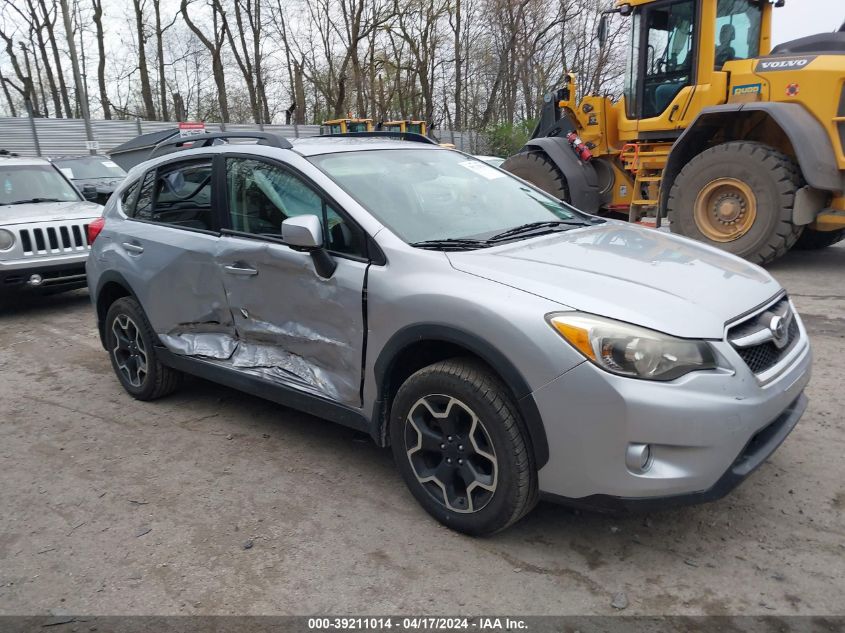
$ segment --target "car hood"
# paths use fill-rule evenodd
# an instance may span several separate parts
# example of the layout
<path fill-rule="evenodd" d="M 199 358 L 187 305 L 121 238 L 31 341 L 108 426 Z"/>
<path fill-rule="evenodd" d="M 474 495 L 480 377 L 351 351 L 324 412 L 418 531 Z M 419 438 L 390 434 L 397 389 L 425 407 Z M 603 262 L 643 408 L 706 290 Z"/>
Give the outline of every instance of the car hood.
<path fill-rule="evenodd" d="M 43 222 L 93 218 L 101 216 L 103 207 L 97 204 L 85 201 L 76 201 L 74 202 L 51 202 L 0 206 L 0 225 L 30 222 Z"/>
<path fill-rule="evenodd" d="M 708 246 L 655 230 L 610 221 L 601 226 L 577 229 L 513 243 L 491 249 L 446 253 L 452 265 L 458 270 L 534 294 L 571 308 L 636 324 L 681 337 L 722 339 L 725 323 L 765 302 L 781 290 L 780 285 L 762 268 Z"/>

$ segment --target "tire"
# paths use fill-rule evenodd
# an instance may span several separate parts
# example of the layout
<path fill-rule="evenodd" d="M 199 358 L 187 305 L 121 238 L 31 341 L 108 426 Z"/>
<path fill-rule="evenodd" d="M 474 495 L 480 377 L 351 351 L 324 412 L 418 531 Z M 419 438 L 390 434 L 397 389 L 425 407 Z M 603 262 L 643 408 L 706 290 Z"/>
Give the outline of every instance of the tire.
<path fill-rule="evenodd" d="M 793 247 L 799 250 L 816 250 L 825 248 L 833 245 L 845 238 L 845 229 L 830 231 L 818 231 L 806 228 Z"/>
<path fill-rule="evenodd" d="M 162 364 L 157 357 L 155 350 L 156 336 L 137 301 L 130 297 L 124 297 L 117 300 L 110 306 L 105 319 L 105 341 L 114 372 L 125 390 L 136 399 L 145 401 L 158 399 L 171 393 L 179 387 L 183 378 L 183 374 Z M 144 372 L 140 369 L 143 365 L 147 368 Z"/>
<path fill-rule="evenodd" d="M 670 191 L 667 206 L 673 232 L 710 244 L 759 264 L 771 262 L 784 254 L 795 244 L 804 227 L 793 225 L 791 220 L 795 195 L 802 182 L 799 169 L 790 157 L 766 145 L 755 142 L 738 141 L 725 143 L 706 150 L 692 159 L 678 175 Z M 744 232 L 737 233 L 735 237 L 718 234 L 715 240 L 712 235 L 729 226 L 719 227 L 719 220 L 709 219 L 711 206 L 702 198 L 708 190 L 722 182 L 735 184 L 748 190 L 748 208 L 754 207 L 754 212 L 741 216 L 740 221 L 749 224 Z M 702 232 L 713 226 L 710 236 Z M 696 217 L 697 209 L 701 216 Z"/>
<path fill-rule="evenodd" d="M 472 535 L 489 535 L 510 526 L 533 508 L 538 499 L 537 474 L 524 427 L 517 408 L 503 383 L 483 365 L 471 359 L 456 358 L 433 364 L 418 371 L 406 380 L 397 393 L 391 408 L 390 433 L 394 459 L 410 491 L 427 512 L 447 527 Z"/>
<path fill-rule="evenodd" d="M 537 187 L 565 202 L 570 203 L 570 199 L 568 185 L 566 179 L 551 160 L 542 152 L 531 151 L 517 154 L 506 159 L 501 167 L 505 170 L 533 184 Z"/>

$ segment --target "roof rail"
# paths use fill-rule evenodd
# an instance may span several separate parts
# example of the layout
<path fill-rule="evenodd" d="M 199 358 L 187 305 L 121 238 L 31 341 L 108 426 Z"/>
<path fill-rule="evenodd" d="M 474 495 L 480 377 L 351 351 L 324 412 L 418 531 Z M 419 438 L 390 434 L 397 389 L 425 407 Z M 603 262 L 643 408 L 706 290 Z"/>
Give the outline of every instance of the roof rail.
<path fill-rule="evenodd" d="M 241 138 L 258 140 L 258 144 L 285 149 L 291 149 L 292 145 L 286 138 L 274 133 L 266 132 L 248 132 L 217 132 L 185 136 L 165 139 L 154 146 L 150 153 L 150 159 L 159 154 L 162 149 L 171 146 L 184 149 L 184 144 L 190 144 L 191 149 L 196 148 L 207 147 L 213 144 L 215 140 L 220 139 Z"/>
<path fill-rule="evenodd" d="M 422 143 L 438 145 L 437 141 L 434 140 L 429 137 L 416 133 L 408 132 L 397 132 L 393 131 L 377 130 L 378 131 L 360 132 L 351 132 L 336 134 L 321 134 L 320 137 L 341 137 L 345 138 L 350 137 L 383 137 Z"/>

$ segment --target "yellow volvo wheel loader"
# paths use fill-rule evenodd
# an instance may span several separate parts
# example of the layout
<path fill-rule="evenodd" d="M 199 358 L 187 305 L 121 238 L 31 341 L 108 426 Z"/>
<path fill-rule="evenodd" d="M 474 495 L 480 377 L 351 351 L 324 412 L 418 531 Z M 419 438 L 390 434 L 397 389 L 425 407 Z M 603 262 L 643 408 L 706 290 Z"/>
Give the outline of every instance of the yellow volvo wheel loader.
<path fill-rule="evenodd" d="M 793 247 L 822 248 L 845 237 L 845 27 L 841 31 L 809 36 L 771 48 L 771 14 L 785 0 L 616 0 L 614 8 L 601 17 L 598 39 L 604 43 L 609 14 L 618 14 L 631 21 L 623 97 L 616 102 L 606 96 L 588 95 L 576 102 L 576 77 L 567 73 L 563 87 L 545 96 L 538 124 L 529 142 L 502 167 L 586 211 L 596 213 L 625 213 L 631 221 L 651 220 L 658 226 L 668 216 L 672 231 L 713 245 L 759 263 L 772 261 Z"/>
<path fill-rule="evenodd" d="M 406 133 L 414 133 L 426 136 L 428 131 L 427 126 L 427 122 L 422 120 L 391 120 L 389 121 L 385 121 L 379 124 L 379 130 Z"/>
<path fill-rule="evenodd" d="M 374 128 L 372 119 L 366 118 L 354 118 L 350 116 L 346 118 L 327 120 L 323 122 L 321 129 L 321 134 L 333 135 L 340 134 L 345 134 L 355 132 L 372 132 Z"/>

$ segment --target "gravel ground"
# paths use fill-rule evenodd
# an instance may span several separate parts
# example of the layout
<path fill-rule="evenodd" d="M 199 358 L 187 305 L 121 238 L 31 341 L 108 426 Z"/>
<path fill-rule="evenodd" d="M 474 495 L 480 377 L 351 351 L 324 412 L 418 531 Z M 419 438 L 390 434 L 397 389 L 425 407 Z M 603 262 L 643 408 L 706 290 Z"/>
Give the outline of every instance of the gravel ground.
<path fill-rule="evenodd" d="M 122 391 L 99 344 L 87 293 L 83 291 L 0 307 L 0 614 L 212 614 L 417 613 L 612 614 L 626 603 L 625 614 L 845 614 L 845 472 L 841 377 L 845 371 L 845 247 L 790 255 L 771 269 L 790 291 L 812 336 L 816 358 L 807 414 L 779 451 L 729 497 L 711 504 L 647 515 L 609 516 L 581 513 L 544 503 L 516 526 L 491 538 L 473 540 L 440 527 L 416 505 L 394 469 L 389 454 L 350 430 L 199 380 L 159 403 L 136 402 Z"/>

